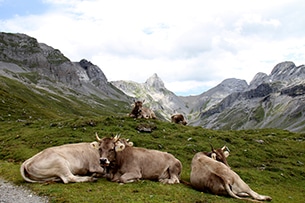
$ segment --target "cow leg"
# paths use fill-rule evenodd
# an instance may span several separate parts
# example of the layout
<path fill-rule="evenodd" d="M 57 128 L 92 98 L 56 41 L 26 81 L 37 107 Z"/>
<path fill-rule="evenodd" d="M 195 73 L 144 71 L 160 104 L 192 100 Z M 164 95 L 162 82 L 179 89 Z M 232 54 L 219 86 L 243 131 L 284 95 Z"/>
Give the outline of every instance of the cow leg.
<path fill-rule="evenodd" d="M 270 201 L 273 199 L 269 196 L 261 195 L 250 189 L 251 190 L 245 193 L 247 193 L 253 198 L 260 201 Z"/>
<path fill-rule="evenodd" d="M 92 177 L 102 177 L 106 175 L 106 171 L 99 165 L 95 164 L 96 165 L 90 165 L 89 168 L 89 172 L 92 173 Z"/>
<path fill-rule="evenodd" d="M 77 176 L 72 173 L 69 167 L 70 163 L 65 160 L 64 162 L 57 171 L 58 171 L 58 175 L 64 183 L 75 182 L 92 182 L 96 180 L 98 180 L 97 179 L 91 176 Z"/>
<path fill-rule="evenodd" d="M 261 201 L 271 201 L 272 199 L 271 197 L 262 195 L 259 194 L 254 191 L 240 178 L 240 180 L 235 182 L 232 186 L 232 191 L 236 194 L 241 197 L 251 196 L 253 199 Z M 247 194 L 249 195 L 246 195 Z"/>
<path fill-rule="evenodd" d="M 243 192 L 240 192 L 235 195 L 238 195 L 240 197 L 247 197 L 251 196 L 247 193 Z"/>
<path fill-rule="evenodd" d="M 182 167 L 180 162 L 176 162 L 175 164 L 169 166 L 169 167 L 163 174 L 163 175 L 159 177 L 159 181 L 165 184 L 171 184 L 180 183 L 179 178 L 180 180 L 179 175 L 181 172 Z"/>
<path fill-rule="evenodd" d="M 169 179 L 159 179 L 159 182 L 161 182 L 165 184 L 171 184 L 180 183 L 179 178 L 175 175 L 174 175 Z"/>
<path fill-rule="evenodd" d="M 132 171 L 134 172 L 129 172 L 125 173 L 119 178 L 118 182 L 123 183 L 128 183 L 137 181 L 142 177 L 141 173 L 137 171 Z"/>
<path fill-rule="evenodd" d="M 62 179 L 64 183 L 75 182 L 75 183 L 78 182 L 92 182 L 97 180 L 96 178 L 88 176 L 77 176 L 71 175 L 73 176 L 65 177 L 61 177 L 61 179 Z"/>

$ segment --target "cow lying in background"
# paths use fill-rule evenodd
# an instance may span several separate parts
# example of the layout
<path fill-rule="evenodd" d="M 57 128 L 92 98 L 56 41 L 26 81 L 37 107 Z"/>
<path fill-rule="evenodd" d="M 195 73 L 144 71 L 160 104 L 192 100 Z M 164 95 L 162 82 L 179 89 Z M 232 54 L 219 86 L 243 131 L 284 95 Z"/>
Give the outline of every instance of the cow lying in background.
<path fill-rule="evenodd" d="M 174 114 L 176 115 L 172 115 L 171 118 L 171 122 L 173 123 L 186 125 L 187 123 L 187 122 L 182 114 Z"/>
<path fill-rule="evenodd" d="M 211 153 L 202 152 L 196 153 L 192 160 L 191 167 L 190 181 L 193 188 L 200 191 L 207 191 L 213 194 L 220 195 L 228 195 L 235 198 L 240 199 L 245 199 L 253 201 L 258 200 L 264 200 L 271 201 L 272 197 L 261 195 L 252 190 L 240 177 L 240 176 L 230 169 L 226 160 L 229 155 L 229 152 L 224 152 L 224 146 L 221 150 L 217 150 L 218 154 L 213 148 Z M 244 198 L 242 197 L 248 197 L 250 196 L 254 199 Z"/>
<path fill-rule="evenodd" d="M 156 115 L 155 114 L 151 109 L 144 107 L 143 108 L 143 104 L 145 100 L 141 101 L 136 101 L 134 102 L 134 106 L 130 114 L 129 115 L 130 117 L 137 118 L 144 118 L 148 119 L 151 118 L 156 119 Z"/>
<path fill-rule="evenodd" d="M 104 169 L 100 166 L 99 162 L 99 158 L 98 142 L 90 142 L 92 143 L 87 143 L 69 144 L 48 148 L 42 151 L 25 161 L 21 166 L 20 171 L 23 178 L 28 182 L 56 182 L 61 181 L 65 183 L 74 182 L 88 182 L 96 180 L 96 175 L 100 176 L 104 173 Z M 87 175 L 91 174 L 91 176 Z"/>
<path fill-rule="evenodd" d="M 100 151 L 100 162 L 101 166 L 105 167 L 112 166 L 109 177 L 111 181 L 122 183 L 134 182 L 141 179 L 156 180 L 161 181 L 159 182 L 170 184 L 179 183 L 182 166 L 181 162 L 177 159 L 171 154 L 164 152 L 142 148 L 134 147 L 127 143 L 125 139 L 120 139 L 117 135 L 113 138 L 106 138 L 100 139 L 96 133 L 96 137 L 99 143 Z"/>

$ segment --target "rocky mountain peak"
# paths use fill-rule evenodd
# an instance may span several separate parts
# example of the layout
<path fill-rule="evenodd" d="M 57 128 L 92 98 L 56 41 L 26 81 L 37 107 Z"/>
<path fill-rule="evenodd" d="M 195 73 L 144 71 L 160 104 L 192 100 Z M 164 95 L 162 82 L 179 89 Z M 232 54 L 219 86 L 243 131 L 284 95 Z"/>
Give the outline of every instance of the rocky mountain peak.
<path fill-rule="evenodd" d="M 256 88 L 257 87 L 261 84 L 264 83 L 268 83 L 270 79 L 269 76 L 265 73 L 260 72 L 256 74 L 250 83 L 249 88 L 252 89 Z"/>
<path fill-rule="evenodd" d="M 293 62 L 289 62 L 287 61 L 278 64 L 274 67 L 270 75 L 270 76 L 273 81 L 275 80 L 279 80 L 288 79 L 288 77 L 292 75 L 295 71 L 296 66 L 295 65 Z"/>
<path fill-rule="evenodd" d="M 236 92 L 246 90 L 244 89 L 248 87 L 248 86 L 247 82 L 244 80 L 233 78 L 228 78 L 230 79 L 225 79 L 224 81 L 220 83 L 220 86 L 224 87 L 224 88 L 229 90 L 230 91 Z"/>
<path fill-rule="evenodd" d="M 108 82 L 106 77 L 99 67 L 93 64 L 89 61 L 85 60 L 87 59 L 82 59 L 79 63 L 79 64 L 86 72 L 90 80 L 97 80 L 104 83 Z"/>
<path fill-rule="evenodd" d="M 219 84 L 213 88 L 202 94 L 202 96 L 207 96 L 218 97 L 223 98 L 228 95 L 235 92 L 239 92 L 244 90 L 248 88 L 248 85 L 246 81 L 244 80 L 234 78 L 230 78 L 224 80 Z"/>
<path fill-rule="evenodd" d="M 153 75 L 146 80 L 145 84 L 149 86 L 154 87 L 156 89 L 161 90 L 159 89 L 164 89 L 165 87 L 163 82 L 158 76 L 155 72 Z"/>

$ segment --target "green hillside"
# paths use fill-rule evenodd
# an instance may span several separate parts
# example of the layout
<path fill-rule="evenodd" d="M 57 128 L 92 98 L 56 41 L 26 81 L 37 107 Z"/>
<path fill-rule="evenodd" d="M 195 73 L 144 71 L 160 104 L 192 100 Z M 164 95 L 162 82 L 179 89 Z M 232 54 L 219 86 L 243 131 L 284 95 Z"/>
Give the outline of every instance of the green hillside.
<path fill-rule="evenodd" d="M 168 185 L 146 180 L 128 184 L 122 185 L 101 179 L 93 183 L 80 183 L 64 184 L 60 183 L 38 184 L 25 183 L 20 174 L 19 167 L 22 162 L 45 148 L 69 143 L 88 142 L 95 140 L 95 131 L 102 137 L 118 134 L 133 141 L 135 146 L 170 152 L 178 158 L 183 164 L 182 180 L 189 181 L 191 159 L 197 151 L 209 151 L 211 143 L 215 148 L 222 147 L 225 143 L 231 151 L 228 160 L 230 165 L 252 189 L 259 193 L 271 196 L 274 202 L 293 202 L 300 203 L 305 201 L 305 134 L 273 129 L 234 131 L 217 131 L 204 129 L 200 127 L 182 126 L 158 120 L 135 120 L 126 116 L 130 109 L 129 104 L 111 100 L 100 100 L 94 104 L 91 100 L 73 95 L 67 95 L 55 93 L 29 86 L 25 86 L 14 80 L 0 77 L 0 176 L 16 184 L 28 187 L 40 195 L 45 195 L 49 197 L 51 202 L 195 202 L 200 203 L 213 202 L 244 202 L 228 197 L 223 197 L 199 192 L 184 184 Z M 154 126 L 155 130 L 151 133 L 140 133 L 135 129 L 141 125 Z"/>
<path fill-rule="evenodd" d="M 58 89 L 47 87 L 49 88 L 40 88 L 32 83 L 25 85 L 19 81 L 0 76 L 0 120 L 5 121 L 24 121 L 31 122 L 40 119 L 61 119 L 78 116 L 89 116 L 108 115 L 112 115 L 116 113 L 123 115 L 129 113 L 129 104 L 120 101 L 108 99 L 109 100 L 103 100 L 93 95 L 89 96 L 85 96 L 78 93 L 71 89 L 69 90 L 69 94 L 62 92 Z M 27 77 L 32 78 L 36 78 L 35 73 L 31 73 L 31 75 L 27 73 Z M 22 77 L 19 74 L 18 77 Z"/>

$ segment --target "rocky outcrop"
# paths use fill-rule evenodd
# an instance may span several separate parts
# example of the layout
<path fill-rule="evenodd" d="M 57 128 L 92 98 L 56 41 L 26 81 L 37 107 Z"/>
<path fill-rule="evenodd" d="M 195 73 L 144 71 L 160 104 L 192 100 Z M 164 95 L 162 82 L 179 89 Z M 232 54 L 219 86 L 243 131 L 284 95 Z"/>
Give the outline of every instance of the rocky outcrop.
<path fill-rule="evenodd" d="M 238 129 L 261 128 L 279 128 L 294 131 L 300 131 L 300 129 L 305 129 L 303 116 L 305 112 L 305 104 L 300 101 L 305 101 L 305 82 L 303 82 L 303 78 L 305 77 L 304 66 L 297 67 L 291 62 L 284 62 L 275 66 L 270 75 L 258 73 L 251 82 L 248 89 L 244 91 L 232 93 L 216 104 L 209 110 L 201 112 L 199 122 L 196 124 L 207 128 L 218 129 Z"/>
<path fill-rule="evenodd" d="M 66 94 L 73 94 L 94 95 L 103 99 L 114 99 L 128 101 L 131 99 L 108 82 L 106 77 L 99 67 L 84 59 L 79 62 L 72 62 L 57 49 L 55 49 L 43 43 L 39 43 L 36 39 L 23 34 L 14 34 L 0 32 L 0 57 L 1 65 L 0 70 L 8 76 L 12 76 L 12 78 L 16 79 L 16 73 L 20 72 L 20 70 L 27 73 L 28 77 L 26 77 L 19 75 L 18 78 L 29 83 L 34 83 L 44 88 L 48 88 L 53 91 L 55 88 Z"/>
<path fill-rule="evenodd" d="M 169 121 L 171 116 L 176 113 L 183 113 L 185 116 L 187 111 L 188 113 L 188 108 L 182 99 L 174 94 L 174 93 L 166 89 L 162 80 L 158 76 L 157 74 L 154 74 L 146 80 L 145 83 L 138 83 L 130 81 L 112 81 L 111 83 L 126 94 L 132 97 L 136 100 L 145 100 L 144 105 L 154 110 L 154 111 L 159 119 L 163 119 Z"/>

